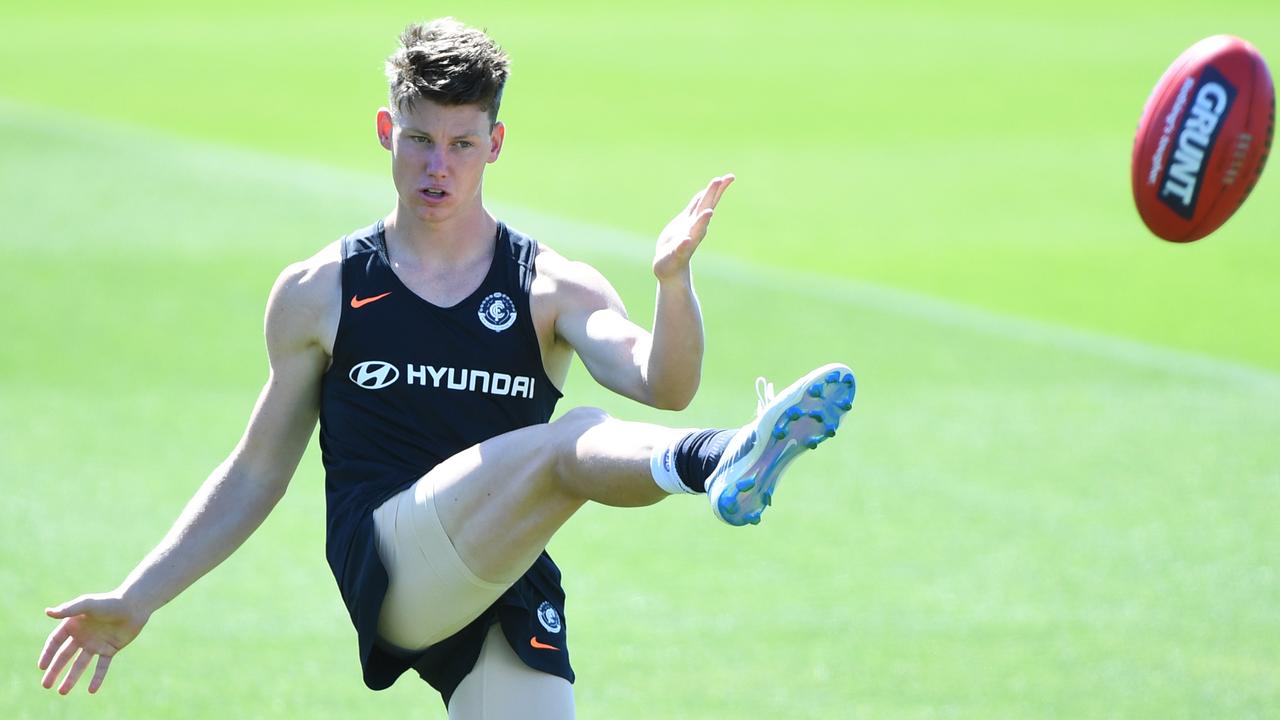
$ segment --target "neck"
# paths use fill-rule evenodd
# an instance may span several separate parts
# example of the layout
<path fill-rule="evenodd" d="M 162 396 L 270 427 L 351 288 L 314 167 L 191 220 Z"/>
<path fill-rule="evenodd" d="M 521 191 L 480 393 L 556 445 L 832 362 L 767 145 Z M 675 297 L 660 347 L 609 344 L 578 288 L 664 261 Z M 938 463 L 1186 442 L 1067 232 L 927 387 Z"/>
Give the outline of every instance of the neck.
<path fill-rule="evenodd" d="M 497 229 L 497 220 L 478 202 L 472 211 L 458 213 L 438 222 L 423 219 L 397 201 L 396 209 L 384 219 L 388 242 L 420 263 L 441 266 L 466 264 L 489 252 Z"/>

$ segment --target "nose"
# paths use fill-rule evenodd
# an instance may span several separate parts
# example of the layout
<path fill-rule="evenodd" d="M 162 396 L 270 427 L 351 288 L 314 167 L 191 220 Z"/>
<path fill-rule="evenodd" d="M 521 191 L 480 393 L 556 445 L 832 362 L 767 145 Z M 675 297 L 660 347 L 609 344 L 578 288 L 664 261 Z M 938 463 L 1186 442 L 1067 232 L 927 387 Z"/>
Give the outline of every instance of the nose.
<path fill-rule="evenodd" d="M 437 178 L 442 177 L 446 174 L 446 153 L 443 147 L 437 146 L 430 149 L 427 154 L 426 161 L 426 172 L 430 175 Z"/>

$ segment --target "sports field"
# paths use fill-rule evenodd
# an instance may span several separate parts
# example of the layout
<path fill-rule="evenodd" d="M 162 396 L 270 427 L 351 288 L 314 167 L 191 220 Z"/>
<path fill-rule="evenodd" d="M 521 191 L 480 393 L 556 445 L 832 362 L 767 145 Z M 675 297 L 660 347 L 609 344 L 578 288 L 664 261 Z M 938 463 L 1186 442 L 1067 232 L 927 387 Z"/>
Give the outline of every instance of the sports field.
<path fill-rule="evenodd" d="M 1280 718 L 1280 168 L 1271 168 L 1238 216 L 1204 242 L 1176 247 L 1147 235 L 1130 203 L 1127 156 L 1143 99 L 1169 62 L 1196 39 L 1222 31 L 1247 37 L 1280 69 L 1280 7 L 1273 2 L 1077 2 L 1042 10 L 1019 2 L 846 3 L 486 3 L 482 4 L 237 2 L 193 6 L 125 0 L 5 7 L 0 24 L 0 514 L 0 718 L 443 718 L 436 694 L 411 675 L 379 695 L 362 687 L 352 631 L 323 557 L 323 472 L 313 447 L 279 508 L 237 555 L 159 613 L 114 664 L 100 695 L 63 698 L 40 688 L 35 658 L 52 624 L 42 608 L 83 592 L 110 590 L 161 536 L 192 492 L 235 443 L 267 371 L 261 331 L 263 301 L 280 268 L 391 209 L 388 162 L 373 133 L 373 114 L 385 96 L 380 65 L 405 22 L 446 13 L 490 30 L 514 58 L 502 115 L 509 129 L 502 159 L 489 170 L 485 197 L 507 220 L 567 254 L 597 264 L 644 323 L 652 312 L 651 238 L 709 176 L 738 174 L 694 263 L 709 336 L 703 387 L 688 412 L 664 414 L 606 394 L 577 366 L 560 409 L 594 403 L 619 416 L 685 425 L 739 425 L 754 411 L 753 379 L 762 373 L 782 385 L 816 364 L 844 360 L 858 373 L 859 398 L 838 439 L 797 463 L 761 527 L 721 527 L 701 500 L 673 499 L 645 512 L 587 508 L 549 548 L 564 569 L 579 715 L 585 718 Z"/>

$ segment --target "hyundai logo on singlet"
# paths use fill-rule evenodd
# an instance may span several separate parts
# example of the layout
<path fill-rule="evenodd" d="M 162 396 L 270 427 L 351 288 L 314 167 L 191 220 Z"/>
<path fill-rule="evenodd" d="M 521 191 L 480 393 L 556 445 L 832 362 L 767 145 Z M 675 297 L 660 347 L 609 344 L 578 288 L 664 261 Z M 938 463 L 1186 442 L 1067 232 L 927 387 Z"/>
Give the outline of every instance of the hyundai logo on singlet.
<path fill-rule="evenodd" d="M 429 387 L 436 389 L 486 394 L 495 396 L 532 399 L 535 395 L 536 379 L 530 376 L 516 375 L 493 371 L 409 363 L 404 366 L 405 384 L 409 386 Z M 350 380 L 361 388 L 372 390 L 382 389 L 398 381 L 402 375 L 400 369 L 385 361 L 365 361 L 354 365 L 349 373 Z"/>
<path fill-rule="evenodd" d="M 354 366 L 349 373 L 350 380 L 362 388 L 373 390 L 381 389 L 395 382 L 399 377 L 399 370 L 389 363 L 381 361 L 365 361 Z"/>

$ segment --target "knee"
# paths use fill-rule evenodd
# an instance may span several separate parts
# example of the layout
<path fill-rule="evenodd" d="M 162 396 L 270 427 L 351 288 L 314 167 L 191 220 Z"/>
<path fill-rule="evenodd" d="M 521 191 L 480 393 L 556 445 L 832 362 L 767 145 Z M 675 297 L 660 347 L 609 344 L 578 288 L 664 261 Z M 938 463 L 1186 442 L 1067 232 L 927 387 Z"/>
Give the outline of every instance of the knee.
<path fill-rule="evenodd" d="M 571 409 L 551 423 L 553 427 L 564 433 L 579 435 L 588 428 L 608 420 L 610 416 L 603 409 L 592 407 L 576 407 Z"/>
<path fill-rule="evenodd" d="M 609 420 L 610 416 L 604 411 L 598 408 L 590 407 L 575 407 L 549 424 L 552 438 L 552 444 L 558 455 L 565 456 L 571 456 L 575 454 L 578 441 L 588 430 Z"/>
<path fill-rule="evenodd" d="M 577 407 L 570 410 L 550 424 L 551 436 L 548 446 L 554 457 L 553 467 L 556 475 L 562 477 L 571 472 L 577 467 L 579 455 L 579 440 L 591 429 L 609 420 L 610 416 L 602 409 L 590 407 Z"/>

